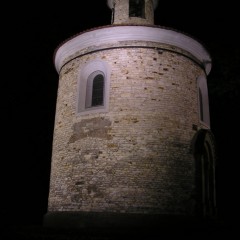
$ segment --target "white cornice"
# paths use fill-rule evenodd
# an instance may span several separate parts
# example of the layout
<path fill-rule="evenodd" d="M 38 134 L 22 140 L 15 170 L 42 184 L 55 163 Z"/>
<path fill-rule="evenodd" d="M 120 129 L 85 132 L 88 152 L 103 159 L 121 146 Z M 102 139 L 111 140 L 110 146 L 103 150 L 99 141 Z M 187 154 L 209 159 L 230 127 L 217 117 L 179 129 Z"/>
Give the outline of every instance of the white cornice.
<path fill-rule="evenodd" d="M 211 71 L 211 58 L 209 54 L 203 46 L 199 42 L 192 38 L 182 33 L 172 30 L 158 27 L 140 26 L 106 26 L 106 27 L 89 31 L 81 34 L 73 38 L 66 42 L 58 48 L 55 54 L 55 66 L 58 73 L 66 60 L 70 60 L 71 58 L 76 52 L 81 51 L 90 47 L 100 48 L 101 45 L 111 44 L 118 43 L 122 41 L 141 41 L 154 42 L 163 44 L 167 44 L 172 46 L 177 47 L 188 52 L 194 56 L 204 67 L 207 74 Z"/>

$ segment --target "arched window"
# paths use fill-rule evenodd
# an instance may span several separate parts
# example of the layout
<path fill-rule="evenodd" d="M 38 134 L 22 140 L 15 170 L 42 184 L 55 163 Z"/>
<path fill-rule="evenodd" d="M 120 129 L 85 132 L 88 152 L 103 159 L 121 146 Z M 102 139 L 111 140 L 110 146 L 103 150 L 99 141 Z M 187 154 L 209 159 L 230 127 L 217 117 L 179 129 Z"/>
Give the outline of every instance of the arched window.
<path fill-rule="evenodd" d="M 216 178 L 215 174 L 216 164 L 216 144 L 215 139 L 211 131 L 204 129 L 200 129 L 195 135 L 192 142 L 192 148 L 195 160 L 195 182 L 196 186 L 195 191 L 195 199 L 197 200 L 196 205 L 196 213 L 202 216 L 216 216 L 217 212 L 216 201 Z"/>
<path fill-rule="evenodd" d="M 129 17 L 136 17 L 145 18 L 145 0 L 129 0 Z"/>
<path fill-rule="evenodd" d="M 102 112 L 107 112 L 109 105 L 109 99 L 110 77 L 110 73 L 111 69 L 107 62 L 100 60 L 94 60 L 87 63 L 80 68 L 77 91 L 77 114 L 80 115 L 95 113 Z"/>
<path fill-rule="evenodd" d="M 206 77 L 202 76 L 201 76 L 197 78 L 198 91 L 199 109 L 199 117 L 200 121 L 209 127 L 210 127 L 210 122 L 209 107 L 208 90 Z"/>
<path fill-rule="evenodd" d="M 102 106 L 104 103 L 104 76 L 103 72 L 99 71 L 94 71 L 96 72 L 91 73 L 87 80 L 86 97 L 85 107 L 88 108 L 99 106 Z"/>
<path fill-rule="evenodd" d="M 102 74 L 98 74 L 93 80 L 92 95 L 92 106 L 96 106 L 103 105 L 104 95 L 104 78 Z"/>

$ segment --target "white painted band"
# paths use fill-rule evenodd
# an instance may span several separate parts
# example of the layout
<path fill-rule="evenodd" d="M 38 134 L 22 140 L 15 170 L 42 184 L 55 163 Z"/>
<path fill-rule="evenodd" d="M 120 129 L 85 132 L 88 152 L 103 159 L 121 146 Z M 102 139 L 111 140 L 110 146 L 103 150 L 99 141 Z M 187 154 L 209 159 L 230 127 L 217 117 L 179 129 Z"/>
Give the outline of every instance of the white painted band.
<path fill-rule="evenodd" d="M 91 31 L 85 32 L 71 39 L 60 46 L 56 51 L 54 60 L 56 69 L 58 73 L 65 62 L 65 59 L 71 59 L 70 57 L 77 52 L 93 46 L 98 47 L 102 45 L 118 43 L 118 47 L 121 41 L 141 41 L 154 42 L 163 44 L 167 44 L 172 46 L 177 47 L 188 52 L 194 56 L 204 67 L 207 74 L 209 74 L 211 67 L 211 58 L 209 54 L 203 46 L 199 42 L 188 36 L 182 33 L 172 30 L 158 27 L 142 26 L 107 26 L 103 28 L 97 29 Z"/>

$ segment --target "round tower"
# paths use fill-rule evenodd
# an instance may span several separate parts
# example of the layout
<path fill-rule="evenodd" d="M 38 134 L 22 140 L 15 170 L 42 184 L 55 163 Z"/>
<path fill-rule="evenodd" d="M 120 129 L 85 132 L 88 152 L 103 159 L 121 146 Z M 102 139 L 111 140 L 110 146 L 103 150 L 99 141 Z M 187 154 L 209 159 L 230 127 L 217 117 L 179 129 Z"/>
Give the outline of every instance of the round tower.
<path fill-rule="evenodd" d="M 134 219 L 135 224 L 139 218 L 146 225 L 149 219 L 164 219 L 164 216 L 182 216 L 186 217 L 211 216 L 216 213 L 215 184 L 215 147 L 214 138 L 211 132 L 208 103 L 207 76 L 211 69 L 211 57 L 204 47 L 195 39 L 175 30 L 153 25 L 154 13 L 158 0 L 108 0 L 107 4 L 112 10 L 112 24 L 90 30 L 73 37 L 59 46 L 54 55 L 56 69 L 59 74 L 59 80 L 54 133 L 48 211 L 45 220 L 47 225 L 56 224 L 80 226 L 91 224 L 112 224 L 119 219 L 128 219 L 124 224 Z"/>

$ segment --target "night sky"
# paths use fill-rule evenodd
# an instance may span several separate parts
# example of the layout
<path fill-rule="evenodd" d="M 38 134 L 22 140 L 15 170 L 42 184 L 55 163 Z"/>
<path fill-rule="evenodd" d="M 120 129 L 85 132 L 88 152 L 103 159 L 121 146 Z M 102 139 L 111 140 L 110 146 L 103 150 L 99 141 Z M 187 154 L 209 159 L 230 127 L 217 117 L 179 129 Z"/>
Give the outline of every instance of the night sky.
<path fill-rule="evenodd" d="M 54 67 L 53 58 L 54 51 L 63 41 L 80 32 L 91 28 L 111 24 L 111 12 L 104 0 L 93 1 L 65 2 L 51 7 L 42 2 L 25 5 L 21 2 L 16 5 L 3 8 L 8 17 L 2 20 L 2 80 L 1 95 L 3 100 L 1 106 L 3 136 L 2 140 L 1 175 L 1 205 L 0 210 L 1 220 L 9 224 L 40 224 L 43 216 L 47 211 L 47 202 L 49 186 L 52 142 L 58 82 L 58 75 Z M 208 79 L 211 124 L 211 128 L 216 138 L 218 150 L 217 181 L 217 192 L 219 213 L 227 224 L 233 224 L 233 217 L 238 214 L 239 170 L 239 151 L 240 95 L 240 43 L 237 7 L 227 2 L 219 2 L 210 7 L 208 1 L 201 1 L 185 4 L 180 1 L 163 3 L 161 1 L 155 13 L 155 24 L 162 26 L 176 29 L 192 36 L 201 42 L 207 49 L 212 57 L 213 63 Z"/>

